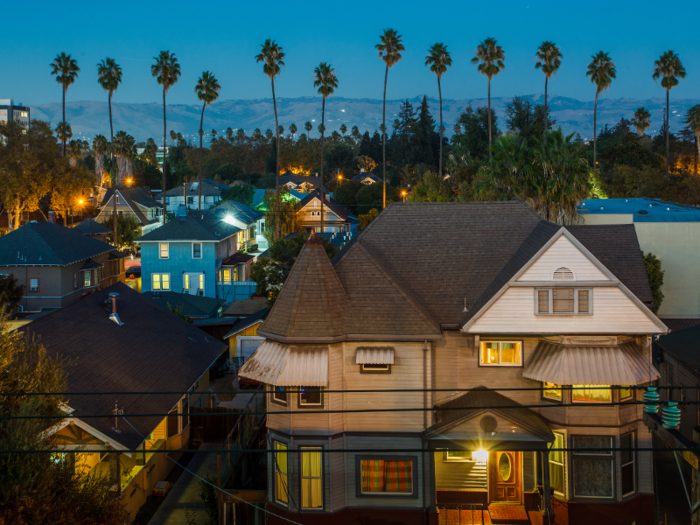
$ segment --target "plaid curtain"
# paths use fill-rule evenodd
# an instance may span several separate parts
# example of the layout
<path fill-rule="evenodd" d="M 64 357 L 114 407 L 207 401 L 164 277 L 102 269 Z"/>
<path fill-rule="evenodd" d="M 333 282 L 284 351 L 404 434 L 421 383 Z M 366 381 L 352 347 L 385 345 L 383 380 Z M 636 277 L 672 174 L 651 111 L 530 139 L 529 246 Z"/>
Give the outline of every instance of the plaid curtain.
<path fill-rule="evenodd" d="M 400 493 L 407 493 L 412 492 L 412 470 L 410 461 L 388 461 L 386 469 L 386 483 L 385 492 Z"/>
<path fill-rule="evenodd" d="M 361 460 L 362 492 L 412 493 L 412 468 L 411 461 Z"/>

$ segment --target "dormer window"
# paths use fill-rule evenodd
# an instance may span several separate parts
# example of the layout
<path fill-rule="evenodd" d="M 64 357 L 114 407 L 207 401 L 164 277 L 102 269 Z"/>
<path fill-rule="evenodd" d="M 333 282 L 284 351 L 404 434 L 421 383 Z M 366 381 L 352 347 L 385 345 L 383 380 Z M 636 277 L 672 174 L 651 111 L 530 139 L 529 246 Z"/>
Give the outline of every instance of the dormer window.
<path fill-rule="evenodd" d="M 551 278 L 555 281 L 571 281 L 576 279 L 572 270 L 566 267 L 560 267 L 555 270 L 553 274 L 553 278 Z"/>
<path fill-rule="evenodd" d="M 587 315 L 592 313 L 591 305 L 592 289 L 568 288 L 556 288 L 547 289 L 536 289 L 536 315 Z"/>

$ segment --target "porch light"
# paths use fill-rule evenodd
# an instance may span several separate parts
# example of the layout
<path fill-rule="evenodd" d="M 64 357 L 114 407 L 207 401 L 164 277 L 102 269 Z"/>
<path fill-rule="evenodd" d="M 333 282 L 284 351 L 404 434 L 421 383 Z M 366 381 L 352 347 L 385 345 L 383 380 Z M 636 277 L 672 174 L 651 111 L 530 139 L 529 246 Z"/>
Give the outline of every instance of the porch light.
<path fill-rule="evenodd" d="M 488 451 L 482 448 L 472 452 L 472 459 L 476 461 L 478 463 L 486 463 L 488 460 Z"/>
<path fill-rule="evenodd" d="M 226 215 L 223 220 L 224 222 L 228 224 L 233 225 L 234 223 L 233 217 L 230 215 Z"/>

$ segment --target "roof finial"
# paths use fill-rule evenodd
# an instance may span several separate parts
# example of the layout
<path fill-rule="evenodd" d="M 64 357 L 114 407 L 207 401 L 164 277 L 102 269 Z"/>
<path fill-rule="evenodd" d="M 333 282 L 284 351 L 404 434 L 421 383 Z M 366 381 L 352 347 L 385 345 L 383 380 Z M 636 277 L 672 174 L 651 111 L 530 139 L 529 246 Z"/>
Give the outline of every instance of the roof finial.
<path fill-rule="evenodd" d="M 321 239 L 317 236 L 315 231 L 315 227 L 313 227 L 311 233 L 308 238 L 305 244 L 314 245 L 318 245 L 322 244 L 322 243 Z"/>

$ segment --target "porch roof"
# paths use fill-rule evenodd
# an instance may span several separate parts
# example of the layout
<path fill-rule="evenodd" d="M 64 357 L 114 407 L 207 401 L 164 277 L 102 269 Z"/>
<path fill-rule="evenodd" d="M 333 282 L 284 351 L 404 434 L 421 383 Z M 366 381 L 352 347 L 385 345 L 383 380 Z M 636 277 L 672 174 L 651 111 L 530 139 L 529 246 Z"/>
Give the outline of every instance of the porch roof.
<path fill-rule="evenodd" d="M 645 359 L 643 350 L 632 342 L 615 345 L 588 345 L 560 344 L 542 341 L 538 345 L 530 361 L 526 366 L 523 374 L 525 378 L 540 381 L 544 381 L 560 385 L 638 385 L 658 379 L 660 375 L 651 363 Z"/>
<path fill-rule="evenodd" d="M 239 376 L 276 386 L 328 386 L 328 346 L 294 346 L 267 340 L 260 345 L 239 371 Z"/>

